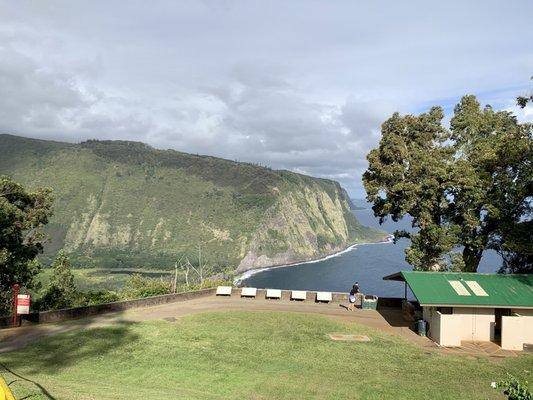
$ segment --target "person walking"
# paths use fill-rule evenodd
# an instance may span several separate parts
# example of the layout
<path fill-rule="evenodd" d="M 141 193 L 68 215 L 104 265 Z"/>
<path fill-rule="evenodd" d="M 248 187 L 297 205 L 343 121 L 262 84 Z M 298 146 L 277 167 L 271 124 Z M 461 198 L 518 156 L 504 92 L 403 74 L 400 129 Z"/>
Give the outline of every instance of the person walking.
<path fill-rule="evenodd" d="M 350 303 L 347 309 L 350 311 L 353 311 L 355 307 L 355 304 L 357 296 L 359 293 L 359 286 L 358 282 L 355 282 L 355 283 L 350 291 L 349 298 L 349 303 Z"/>

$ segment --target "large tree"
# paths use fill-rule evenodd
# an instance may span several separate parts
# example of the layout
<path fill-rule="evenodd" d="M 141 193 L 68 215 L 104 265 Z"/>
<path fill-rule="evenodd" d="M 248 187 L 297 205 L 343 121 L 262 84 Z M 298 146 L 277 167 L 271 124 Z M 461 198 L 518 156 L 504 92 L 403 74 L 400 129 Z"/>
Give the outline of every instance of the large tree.
<path fill-rule="evenodd" d="M 442 269 L 451 267 L 467 271 L 476 271 L 483 252 L 487 248 L 493 248 L 501 253 L 514 270 L 524 268 L 523 260 L 531 256 L 531 242 L 517 241 L 531 215 L 532 177 L 532 129 L 530 124 L 519 124 L 514 116 L 507 112 L 495 112 L 488 106 L 482 109 L 474 96 L 465 96 L 455 108 L 450 130 L 442 126 L 443 112 L 439 107 L 418 116 L 395 114 L 382 125 L 382 137 L 379 147 L 368 154 L 369 166 L 363 177 L 369 201 L 373 202 L 374 213 L 382 221 L 389 216 L 395 221 L 409 214 L 413 219 L 414 233 L 396 232 L 394 236 L 411 238 L 411 245 L 406 251 L 406 259 L 417 269 Z M 459 246 L 464 247 L 460 256 L 454 250 Z"/>
<path fill-rule="evenodd" d="M 27 192 L 22 186 L 6 176 L 0 176 L 0 314 L 9 313 L 11 287 L 15 282 L 30 289 L 34 284 L 34 278 L 39 270 L 39 265 L 36 259 L 37 255 L 43 251 L 43 245 L 45 238 L 41 228 L 45 225 L 52 214 L 52 198 L 50 189 L 38 189 L 33 192 Z"/>

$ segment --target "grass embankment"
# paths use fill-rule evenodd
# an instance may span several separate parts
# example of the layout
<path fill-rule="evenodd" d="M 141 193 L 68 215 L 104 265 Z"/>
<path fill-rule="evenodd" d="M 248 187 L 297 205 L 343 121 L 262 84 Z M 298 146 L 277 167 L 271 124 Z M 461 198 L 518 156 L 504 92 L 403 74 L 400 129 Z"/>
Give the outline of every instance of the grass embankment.
<path fill-rule="evenodd" d="M 173 322 L 163 321 L 130 324 L 126 323 L 51 336 L 19 351 L 0 355 L 0 362 L 19 375 L 34 382 L 25 381 L 3 370 L 2 373 L 8 382 L 18 379 L 12 386 L 18 398 L 45 399 L 217 399 L 222 398 L 271 399 L 340 399 L 504 399 L 501 394 L 490 387 L 490 382 L 504 378 L 507 371 L 532 381 L 533 356 L 529 355 L 494 362 L 486 359 L 470 359 L 425 351 L 401 338 L 352 323 L 338 322 L 327 317 L 281 313 L 221 312 L 196 315 L 179 319 Z M 335 332 L 369 335 L 373 340 L 367 343 L 331 341 L 326 334 Z M 43 389 L 49 392 L 51 398 L 43 394 Z"/>

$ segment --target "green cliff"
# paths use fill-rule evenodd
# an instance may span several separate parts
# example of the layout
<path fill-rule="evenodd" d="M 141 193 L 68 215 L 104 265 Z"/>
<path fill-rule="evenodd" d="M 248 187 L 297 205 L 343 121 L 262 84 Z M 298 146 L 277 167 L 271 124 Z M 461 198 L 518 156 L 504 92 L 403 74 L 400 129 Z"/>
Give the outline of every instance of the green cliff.
<path fill-rule="evenodd" d="M 137 142 L 113 141 L 92 141 L 76 144 L 30 139 L 9 135 L 0 135 L 0 174 L 8 175 L 30 188 L 45 186 L 53 188 L 55 198 L 54 215 L 47 229 L 51 239 L 45 251 L 50 254 L 64 247 L 79 265 L 108 267 L 119 266 L 139 266 L 170 267 L 181 254 L 195 257 L 200 246 L 203 255 L 213 263 L 243 270 L 319 257 L 339 250 L 353 243 L 384 239 L 384 233 L 360 225 L 351 212 L 348 195 L 337 182 L 213 157 L 193 155 L 170 150 L 158 150 Z"/>

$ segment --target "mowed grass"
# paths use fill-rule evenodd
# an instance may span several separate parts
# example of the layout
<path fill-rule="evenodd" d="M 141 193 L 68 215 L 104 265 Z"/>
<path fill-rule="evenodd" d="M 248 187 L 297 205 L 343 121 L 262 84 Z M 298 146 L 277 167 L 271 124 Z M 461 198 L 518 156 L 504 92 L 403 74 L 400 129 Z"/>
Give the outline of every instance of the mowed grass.
<path fill-rule="evenodd" d="M 444 355 L 422 349 L 402 338 L 359 325 L 322 316 L 271 312 L 218 312 L 199 314 L 170 321 L 135 323 L 122 322 L 112 326 L 74 331 L 49 337 L 18 351 L 0 355 L 0 362 L 19 377 L 3 369 L 2 373 L 8 382 L 16 380 L 12 385 L 18 398 L 42 399 L 250 399 L 504 399 L 500 392 L 489 387 L 491 382 L 504 378 L 507 371 L 532 382 L 533 356 L 529 355 L 495 361 Z M 336 342 L 329 339 L 327 333 L 365 334 L 371 337 L 372 342 Z"/>

